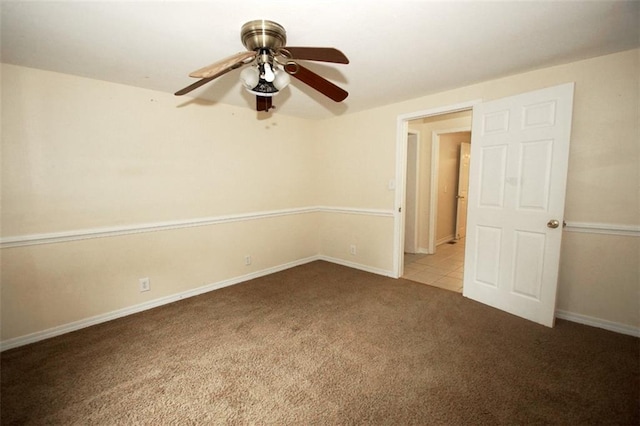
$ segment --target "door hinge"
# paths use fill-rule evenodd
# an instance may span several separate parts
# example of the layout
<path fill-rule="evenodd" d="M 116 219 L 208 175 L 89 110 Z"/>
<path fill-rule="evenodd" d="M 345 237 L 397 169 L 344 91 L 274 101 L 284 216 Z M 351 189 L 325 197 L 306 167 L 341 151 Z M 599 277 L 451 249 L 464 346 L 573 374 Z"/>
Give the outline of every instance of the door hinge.
<path fill-rule="evenodd" d="M 398 212 L 401 212 L 402 210 L 401 206 L 400 208 L 399 206 Z"/>

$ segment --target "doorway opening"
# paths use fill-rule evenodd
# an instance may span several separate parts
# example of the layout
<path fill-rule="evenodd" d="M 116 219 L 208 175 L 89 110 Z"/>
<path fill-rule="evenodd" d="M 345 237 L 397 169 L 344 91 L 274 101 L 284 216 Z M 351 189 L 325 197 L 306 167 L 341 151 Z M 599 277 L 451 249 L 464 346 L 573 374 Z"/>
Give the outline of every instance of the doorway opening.
<path fill-rule="evenodd" d="M 474 101 L 467 103 L 405 115 L 398 118 L 398 127 L 397 198 L 400 208 L 396 228 L 396 246 L 397 276 L 462 293 L 464 254 L 465 248 L 464 227 L 459 224 L 466 222 L 466 204 L 458 201 L 467 195 L 458 193 L 460 174 L 459 165 L 465 154 L 460 152 L 462 142 L 470 142 L 472 106 L 480 101 Z M 469 155 L 467 151 L 466 158 L 468 166 Z M 447 175 L 441 178 L 440 171 Z M 439 209 L 441 220 L 437 220 Z"/>
<path fill-rule="evenodd" d="M 471 111 L 470 110 L 439 115 L 409 121 L 409 131 L 407 145 L 407 165 L 404 263 L 403 278 L 429 285 L 461 293 L 463 276 L 466 223 L 466 198 L 468 190 L 469 149 L 471 138 Z M 420 145 L 420 134 L 430 134 L 430 148 L 427 143 Z"/>

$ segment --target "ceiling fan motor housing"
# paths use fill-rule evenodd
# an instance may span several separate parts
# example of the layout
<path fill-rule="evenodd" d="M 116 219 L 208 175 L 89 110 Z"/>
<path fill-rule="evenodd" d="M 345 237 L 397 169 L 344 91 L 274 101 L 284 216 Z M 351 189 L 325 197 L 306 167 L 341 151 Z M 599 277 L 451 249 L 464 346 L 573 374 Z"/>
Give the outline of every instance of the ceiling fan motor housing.
<path fill-rule="evenodd" d="M 248 50 L 253 51 L 263 49 L 269 49 L 274 51 L 286 45 L 286 31 L 281 25 L 275 22 L 267 20 L 254 20 L 244 24 L 241 29 L 241 39 L 243 44 Z"/>

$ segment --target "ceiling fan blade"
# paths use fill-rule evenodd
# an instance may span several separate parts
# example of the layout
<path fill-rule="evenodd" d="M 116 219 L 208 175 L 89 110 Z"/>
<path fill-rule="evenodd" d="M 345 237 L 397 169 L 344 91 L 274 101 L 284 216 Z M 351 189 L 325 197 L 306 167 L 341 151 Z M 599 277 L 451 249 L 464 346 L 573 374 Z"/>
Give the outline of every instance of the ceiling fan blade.
<path fill-rule="evenodd" d="M 346 91 L 310 70 L 294 62 L 290 62 L 285 65 L 285 71 L 289 74 L 303 82 L 336 102 L 340 102 L 347 98 L 348 94 Z"/>
<path fill-rule="evenodd" d="M 191 77 L 201 78 L 202 79 L 176 92 L 175 95 L 180 96 L 190 92 L 220 76 L 249 62 L 255 58 L 257 52 L 241 52 L 237 54 L 216 63 L 195 71 L 190 74 Z"/>
<path fill-rule="evenodd" d="M 213 80 L 216 77 L 212 77 L 210 78 L 204 78 L 180 90 L 176 92 L 175 91 L 175 96 L 181 96 L 188 93 L 205 84 Z"/>
<path fill-rule="evenodd" d="M 257 95 L 256 98 L 256 110 L 259 111 L 269 111 L 270 108 L 272 108 L 272 98 L 270 97 L 266 97 Z"/>
<path fill-rule="evenodd" d="M 349 59 L 339 50 L 335 48 L 319 47 L 291 47 L 287 46 L 277 51 L 290 59 L 319 61 L 345 64 L 349 64 Z"/>
<path fill-rule="evenodd" d="M 197 70 L 189 74 L 190 77 L 199 78 L 214 78 L 239 67 L 252 60 L 256 57 L 257 53 L 252 51 L 247 51 L 245 52 L 240 52 L 222 60 Z"/>

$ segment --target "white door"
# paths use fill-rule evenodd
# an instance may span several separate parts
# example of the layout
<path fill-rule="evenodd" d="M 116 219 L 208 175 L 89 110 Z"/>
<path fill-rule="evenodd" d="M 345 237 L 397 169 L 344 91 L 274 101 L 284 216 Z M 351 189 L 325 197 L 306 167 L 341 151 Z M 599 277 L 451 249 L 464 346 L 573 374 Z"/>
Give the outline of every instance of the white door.
<path fill-rule="evenodd" d="M 554 325 L 556 292 L 563 218 L 572 112 L 574 83 L 562 85 L 480 104 L 473 108 L 473 116 L 469 197 L 463 295 L 472 299 L 550 327 Z"/>
<path fill-rule="evenodd" d="M 459 162 L 458 190 L 456 196 L 457 200 L 456 215 L 456 221 L 455 238 L 460 239 L 465 238 L 466 234 L 467 208 L 469 177 L 470 155 L 470 143 L 462 143 L 460 147 Z"/>

